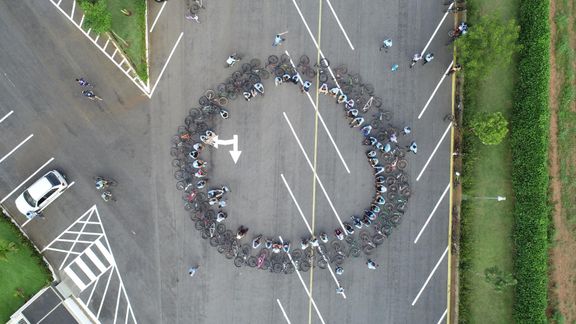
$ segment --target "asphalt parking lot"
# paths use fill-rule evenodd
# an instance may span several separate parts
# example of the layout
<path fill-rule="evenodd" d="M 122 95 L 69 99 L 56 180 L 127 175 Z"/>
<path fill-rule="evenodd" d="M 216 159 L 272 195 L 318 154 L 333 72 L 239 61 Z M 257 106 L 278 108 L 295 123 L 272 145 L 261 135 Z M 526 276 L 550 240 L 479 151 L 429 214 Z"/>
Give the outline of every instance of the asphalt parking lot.
<path fill-rule="evenodd" d="M 241 323 L 264 322 L 357 323 L 368 321 L 391 323 L 436 323 L 445 318 L 447 279 L 448 199 L 450 148 L 450 125 L 442 119 L 450 110 L 451 79 L 443 77 L 452 60 L 451 48 L 444 45 L 454 19 L 449 15 L 445 20 L 442 3 L 364 1 L 360 3 L 290 1 L 279 3 L 257 1 L 228 4 L 204 1 L 207 8 L 199 13 L 200 24 L 184 19 L 184 4 L 172 0 L 163 5 L 150 1 L 150 23 L 157 21 L 150 35 L 151 83 L 158 82 L 151 100 L 144 96 L 48 3 L 24 1 L 14 4 L 0 4 L 0 43 L 7 44 L 0 53 L 0 137 L 0 200 L 21 225 L 27 220 L 14 209 L 13 199 L 36 178 L 52 168 L 62 169 L 75 184 L 45 210 L 46 219 L 33 219 L 23 228 L 42 249 L 96 203 L 137 322 L 146 323 Z M 238 269 L 201 239 L 183 207 L 180 192 L 176 190 L 170 154 L 170 139 L 203 92 L 226 79 L 233 70 L 224 68 L 225 58 L 233 52 L 263 60 L 286 51 L 296 58 L 305 53 L 314 61 L 318 53 L 313 37 L 333 66 L 344 64 L 370 82 L 394 116 L 392 122 L 396 126 L 410 125 L 419 153 L 407 157 L 413 195 L 402 223 L 372 257 L 380 266 L 375 270 L 366 269 L 364 256 L 347 260 L 339 280 L 346 291 L 346 299 L 335 293 L 336 284 L 328 271 L 318 269 L 298 275 L 278 275 L 245 267 Z M 345 220 L 361 211 L 371 200 L 373 179 L 359 132 L 347 126 L 343 110 L 327 97 L 310 93 L 324 122 L 316 124 L 314 107 L 295 85 L 274 86 L 271 79 L 265 81 L 266 95 L 246 102 L 239 98 L 230 104 L 231 119 L 219 122 L 215 130 L 224 140 L 238 134 L 241 158 L 234 164 L 225 146 L 208 154 L 210 182 L 231 187 L 226 224 L 231 229 L 243 224 L 250 228 L 249 234 L 279 235 L 296 243 L 308 230 L 295 204 L 296 200 L 304 216 L 315 229 L 332 232 L 338 225 L 337 216 Z M 90 181 L 95 174 L 117 179 L 116 204 L 104 204 Z M 80 75 L 89 78 L 105 101 L 85 101 L 73 80 Z M 431 63 L 408 68 L 411 56 L 425 48 L 436 55 Z M 101 322 L 114 322 L 114 302 L 102 312 Z M 283 46 L 271 47 L 275 33 L 288 31 Z M 386 36 L 395 42 L 388 54 L 377 50 Z M 325 190 L 316 183 L 307 159 L 316 162 L 317 174 Z M 47 258 L 58 265 L 62 258 L 60 253 L 47 251 Z M 199 272 L 190 279 L 187 268 L 199 263 Z M 331 4 L 349 38 L 348 42 L 330 8 Z M 389 71 L 392 64 L 400 64 L 396 72 Z M 304 287 L 311 291 L 314 307 Z"/>

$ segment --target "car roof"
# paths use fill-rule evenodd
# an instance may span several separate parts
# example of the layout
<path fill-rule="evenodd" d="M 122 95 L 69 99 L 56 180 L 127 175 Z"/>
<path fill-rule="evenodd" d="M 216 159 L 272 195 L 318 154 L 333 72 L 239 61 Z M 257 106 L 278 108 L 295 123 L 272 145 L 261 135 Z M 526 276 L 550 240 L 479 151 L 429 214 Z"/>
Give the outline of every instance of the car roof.
<path fill-rule="evenodd" d="M 41 198 L 49 191 L 54 187 L 46 177 L 47 176 L 44 176 L 38 180 L 28 188 L 28 192 L 32 197 L 33 199 L 38 200 Z"/>

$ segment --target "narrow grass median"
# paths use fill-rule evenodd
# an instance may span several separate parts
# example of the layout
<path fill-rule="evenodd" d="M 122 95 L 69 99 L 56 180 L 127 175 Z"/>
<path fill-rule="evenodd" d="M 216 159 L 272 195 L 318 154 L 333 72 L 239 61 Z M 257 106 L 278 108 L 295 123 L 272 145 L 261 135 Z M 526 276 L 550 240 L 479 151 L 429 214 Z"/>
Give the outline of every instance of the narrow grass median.
<path fill-rule="evenodd" d="M 31 243 L 23 236 L 15 225 L 5 216 L 0 211 L 0 322 L 7 322 L 11 315 L 39 290 L 51 283 L 52 279 L 51 273 L 36 250 L 32 247 Z"/>
<path fill-rule="evenodd" d="M 512 235 L 514 227 L 514 194 L 512 188 L 511 144 L 508 136 L 498 145 L 484 145 L 473 132 L 472 125 L 475 116 L 499 112 L 509 121 L 513 105 L 516 65 L 514 60 L 506 62 L 475 62 L 479 67 L 471 71 L 470 63 L 460 56 L 460 47 L 467 46 L 466 50 L 481 56 L 486 49 L 484 44 L 473 42 L 462 44 L 468 35 L 464 35 L 456 44 L 457 55 L 463 67 L 465 79 L 464 86 L 464 113 L 462 129 L 463 139 L 462 151 L 463 155 L 461 227 L 459 275 L 460 279 L 459 296 L 459 323 L 513 323 L 514 294 L 512 274 L 514 270 L 514 243 Z M 512 26 L 509 31 L 505 28 L 502 33 L 512 33 L 515 25 L 511 20 L 516 18 L 518 7 L 517 0 L 502 3 L 496 0 L 468 0 L 467 22 L 470 26 L 470 33 L 478 32 L 478 29 L 491 26 Z M 492 19 L 492 23 L 482 23 L 480 19 Z M 488 34 L 494 32 L 489 28 L 481 32 Z M 497 196 L 506 197 L 506 200 L 497 200 Z"/>

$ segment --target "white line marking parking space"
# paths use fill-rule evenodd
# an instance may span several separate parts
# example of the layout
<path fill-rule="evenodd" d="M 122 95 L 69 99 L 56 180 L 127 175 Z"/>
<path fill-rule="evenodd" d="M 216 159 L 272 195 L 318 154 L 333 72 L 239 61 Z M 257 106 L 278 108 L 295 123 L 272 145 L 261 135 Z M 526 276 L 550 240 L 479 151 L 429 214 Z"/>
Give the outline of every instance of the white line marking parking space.
<path fill-rule="evenodd" d="M 415 298 L 412 303 L 411 306 L 414 306 L 415 304 L 418 300 L 421 294 L 424 290 L 440 264 L 442 262 L 448 251 L 448 246 L 447 246 L 444 252 L 434 267 L 423 285 Z"/>
<path fill-rule="evenodd" d="M 326 191 L 324 186 L 316 172 L 312 164 L 301 143 L 294 129 L 285 112 L 282 112 L 302 152 L 307 161 L 309 166 L 313 173 L 315 178 L 322 190 L 327 200 L 337 219 L 344 232 L 348 235 L 347 231 L 346 231 L 338 213 L 335 208 L 331 200 Z"/>
<path fill-rule="evenodd" d="M 440 204 L 443 200 L 450 187 L 450 183 L 449 183 L 439 199 L 433 209 L 422 228 L 421 229 L 414 241 L 414 244 L 416 244 L 424 231 L 435 212 Z"/>
<path fill-rule="evenodd" d="M 422 116 L 428 107 L 428 106 L 432 100 L 440 86 L 444 80 L 447 76 L 448 75 L 446 75 L 451 68 L 453 64 L 453 62 L 452 60 L 450 64 L 448 67 L 444 72 L 441 78 L 437 84 L 435 88 L 418 116 L 418 119 L 421 119 Z"/>
<path fill-rule="evenodd" d="M 351 174 L 350 170 L 345 161 L 333 138 L 331 133 L 328 128 L 323 119 L 314 101 L 311 96 L 307 91 L 306 94 L 313 107 L 317 113 L 320 120 L 328 136 L 338 155 L 348 174 Z M 286 55 L 288 55 L 290 59 L 290 62 L 293 68 L 297 71 L 297 69 L 288 51 L 285 51 Z M 300 76 L 299 80 L 301 85 L 303 84 L 303 80 Z M 299 72 L 298 75 L 300 75 Z"/>
<path fill-rule="evenodd" d="M 21 142 L 8 153 L 3 157 L 0 160 L 0 164 L 14 152 L 21 146 L 28 141 L 28 140 L 34 136 L 33 134 L 30 134 L 28 137 Z"/>
<path fill-rule="evenodd" d="M 168 57 L 166 62 L 163 67 L 149 95 L 149 97 L 152 97 L 157 85 L 161 78 L 167 66 L 171 59 L 171 58 L 180 42 L 182 38 L 184 33 L 182 31 L 171 51 Z"/>
<path fill-rule="evenodd" d="M 288 317 L 279 299 L 276 299 L 277 303 L 279 306 L 287 323 L 290 324 L 291 324 L 291 322 Z"/>
<path fill-rule="evenodd" d="M 156 24 L 163 11 L 165 7 L 168 2 L 166 1 L 165 1 L 162 6 L 153 22 L 153 23 L 149 31 L 151 33 L 153 31 Z"/>
<path fill-rule="evenodd" d="M 442 323 L 447 314 L 447 309 L 445 309 L 445 311 L 443 313 L 441 317 L 437 323 L 438 324 Z"/>
<path fill-rule="evenodd" d="M 309 231 L 312 236 L 313 234 L 313 232 L 301 208 L 294 195 L 285 178 L 283 174 L 280 174 L 283 181 L 285 185 L 288 190 L 290 195 L 294 202 L 299 212 Z"/>
<path fill-rule="evenodd" d="M 323 324 L 325 324 L 325 322 L 311 294 L 302 278 L 300 273 L 290 254 L 289 253 L 287 254 L 291 262 L 295 269 L 295 271 L 301 283 L 313 306 L 316 311 L 317 314 Z M 283 245 L 284 242 L 283 239 L 279 235 L 279 238 Z"/>
<path fill-rule="evenodd" d="M 5 115 L 5 116 L 0 119 L 0 123 L 1 123 L 11 115 L 15 112 L 13 110 L 11 111 Z"/>
<path fill-rule="evenodd" d="M 421 55 L 423 55 L 438 31 L 440 27 L 443 23 L 446 18 L 449 14 L 451 8 L 453 7 L 454 3 L 453 1 L 448 8 L 448 9 L 438 25 L 437 26 L 429 40 L 425 46 L 421 53 Z"/>
<path fill-rule="evenodd" d="M 15 192 L 23 185 L 33 177 L 46 166 L 54 160 L 54 158 L 52 157 L 39 168 L 31 175 L 25 180 L 21 183 L 6 196 L 1 200 L 0 199 L 0 204 L 2 204 L 4 202 Z"/>
<path fill-rule="evenodd" d="M 435 148 L 432 153 L 429 157 L 423 168 L 416 179 L 416 181 L 419 181 L 422 175 L 426 169 L 431 160 L 434 156 L 437 150 L 450 130 L 452 126 L 452 123 L 450 123 L 439 141 L 438 142 Z"/>
<path fill-rule="evenodd" d="M 339 26 L 347 41 L 351 49 L 353 50 L 355 49 L 350 40 L 339 19 L 334 9 L 333 8 L 331 3 L 330 0 L 326 0 L 327 3 Z"/>

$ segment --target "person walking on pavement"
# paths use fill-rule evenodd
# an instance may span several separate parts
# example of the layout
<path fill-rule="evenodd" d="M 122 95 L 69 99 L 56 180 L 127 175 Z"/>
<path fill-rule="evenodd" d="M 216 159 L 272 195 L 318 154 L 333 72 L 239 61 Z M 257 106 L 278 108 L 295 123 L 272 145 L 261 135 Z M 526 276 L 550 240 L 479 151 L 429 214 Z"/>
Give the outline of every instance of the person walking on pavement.
<path fill-rule="evenodd" d="M 288 32 L 284 32 L 276 35 L 273 43 L 273 47 L 276 47 L 282 44 L 286 39 L 281 36 L 286 33 Z"/>
<path fill-rule="evenodd" d="M 428 63 L 434 59 L 434 54 L 432 53 L 427 53 L 424 58 L 423 64 L 424 66 L 427 62 Z"/>
<path fill-rule="evenodd" d="M 415 141 L 412 141 L 410 145 L 408 147 L 407 145 L 408 151 L 414 152 L 412 153 L 417 154 L 417 145 Z"/>
<path fill-rule="evenodd" d="M 341 267 L 339 266 L 335 268 L 335 273 L 338 275 L 342 275 L 344 273 L 344 269 Z"/>
<path fill-rule="evenodd" d="M 415 53 L 412 59 L 411 65 L 410 63 L 410 68 L 412 68 L 416 63 L 422 59 L 422 55 L 419 53 Z"/>
<path fill-rule="evenodd" d="M 84 87 L 93 86 L 90 83 L 83 78 L 76 78 L 75 80 L 77 81 L 80 86 Z"/>
<path fill-rule="evenodd" d="M 387 54 L 388 50 L 388 49 L 392 47 L 393 43 L 391 39 L 386 39 L 383 41 L 383 45 L 382 45 L 379 50 L 382 51 L 383 48 Z"/>
<path fill-rule="evenodd" d="M 198 266 L 193 266 L 189 268 L 188 272 L 190 277 L 193 277 L 198 269 Z"/>
<path fill-rule="evenodd" d="M 309 92 L 311 85 L 312 85 L 310 81 L 306 80 L 301 86 L 301 92 Z"/>
<path fill-rule="evenodd" d="M 366 264 L 367 264 L 368 269 L 375 270 L 379 265 L 374 262 L 373 260 L 369 259 L 368 259 Z"/>
<path fill-rule="evenodd" d="M 411 128 L 407 126 L 405 126 L 402 131 L 401 134 L 403 135 L 407 135 L 411 133 Z"/>
<path fill-rule="evenodd" d="M 342 294 L 343 296 L 344 292 L 344 288 L 340 286 L 339 285 L 336 289 L 336 293 L 338 294 Z"/>

